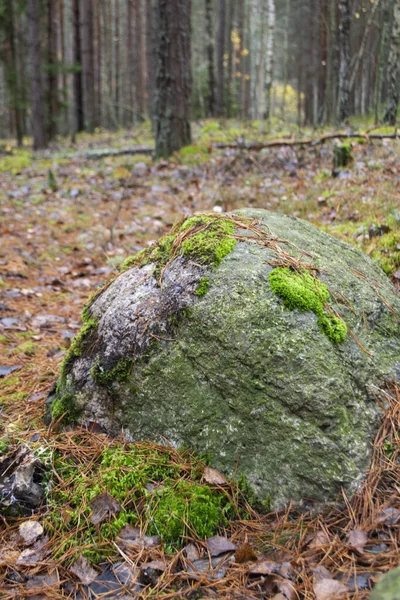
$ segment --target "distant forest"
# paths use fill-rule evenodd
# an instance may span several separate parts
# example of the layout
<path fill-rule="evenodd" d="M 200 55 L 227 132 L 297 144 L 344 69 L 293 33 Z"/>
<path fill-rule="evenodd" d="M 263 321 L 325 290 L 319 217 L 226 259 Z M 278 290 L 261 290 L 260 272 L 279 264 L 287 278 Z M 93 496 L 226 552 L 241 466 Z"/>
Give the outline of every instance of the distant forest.
<path fill-rule="evenodd" d="M 264 120 L 280 119 L 308 126 L 344 123 L 353 115 L 367 115 L 377 122 L 395 123 L 399 99 L 400 45 L 400 0 L 49 0 L 0 0 L 0 138 L 15 137 L 20 145 L 24 136 L 33 136 L 36 148 L 44 147 L 59 134 L 72 136 L 81 131 L 93 132 L 98 128 L 127 128 L 149 117 L 157 122 L 160 109 L 177 110 L 185 120 L 187 114 L 194 119 L 213 117 Z"/>

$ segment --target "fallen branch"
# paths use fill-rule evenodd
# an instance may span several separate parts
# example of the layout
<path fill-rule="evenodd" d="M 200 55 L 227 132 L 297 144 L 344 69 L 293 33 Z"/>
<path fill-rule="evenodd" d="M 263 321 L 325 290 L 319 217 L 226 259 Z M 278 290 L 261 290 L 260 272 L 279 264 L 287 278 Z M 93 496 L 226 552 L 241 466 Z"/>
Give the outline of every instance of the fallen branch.
<path fill-rule="evenodd" d="M 265 148 L 269 148 L 285 146 L 301 146 L 308 145 L 315 146 L 320 145 L 331 139 L 362 139 L 367 141 L 377 139 L 400 139 L 400 133 L 387 134 L 335 132 L 324 135 L 317 139 L 308 137 L 298 139 L 288 138 L 284 138 L 263 142 L 247 142 L 244 140 L 240 140 L 233 142 L 216 142 L 212 144 L 212 148 L 216 150 L 223 149 L 240 149 L 250 151 L 259 151 Z M 143 154 L 150 155 L 154 153 L 154 148 L 146 146 L 135 146 L 120 149 L 114 148 L 108 148 L 89 150 L 82 154 L 83 157 L 89 159 L 98 159 L 109 156 L 114 156 Z"/>
<path fill-rule="evenodd" d="M 331 139 L 362 139 L 367 141 L 375 139 L 400 139 L 400 133 L 386 134 L 374 134 L 339 132 L 327 134 L 317 139 L 311 138 L 302 138 L 298 139 L 286 138 L 268 141 L 266 142 L 250 142 L 240 141 L 227 143 L 223 142 L 221 143 L 217 142 L 213 144 L 213 148 L 218 149 L 241 149 L 251 151 L 259 151 L 264 148 L 270 148 L 282 146 L 299 146 L 308 145 L 315 146 L 320 145 Z"/>

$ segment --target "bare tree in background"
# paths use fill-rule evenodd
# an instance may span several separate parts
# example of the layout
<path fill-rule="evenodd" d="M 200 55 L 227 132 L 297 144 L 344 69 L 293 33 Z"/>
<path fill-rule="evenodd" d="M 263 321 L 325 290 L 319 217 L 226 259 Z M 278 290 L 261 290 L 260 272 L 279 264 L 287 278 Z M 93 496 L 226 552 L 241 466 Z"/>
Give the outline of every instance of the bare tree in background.
<path fill-rule="evenodd" d="M 396 124 L 400 92 L 400 0 L 395 0 L 393 18 L 391 41 L 389 58 L 388 77 L 388 100 L 384 117 L 384 122 L 394 126 Z"/>
<path fill-rule="evenodd" d="M 206 22 L 207 49 L 208 89 L 207 108 L 208 116 L 215 116 L 215 84 L 214 57 L 214 47 L 213 24 L 213 13 L 212 0 L 205 0 Z"/>
<path fill-rule="evenodd" d="M 158 21 L 157 67 L 156 90 L 155 127 L 156 139 L 156 157 L 166 157 L 182 147 L 191 143 L 190 113 L 191 109 L 191 0 L 157 0 Z"/>
<path fill-rule="evenodd" d="M 45 122 L 44 107 L 45 108 L 42 78 L 41 38 L 40 30 L 41 8 L 41 4 L 40 0 L 28 0 L 28 22 L 29 44 L 31 63 L 31 84 L 32 88 L 31 99 L 32 127 L 33 137 L 33 146 L 35 150 L 46 148 Z"/>
<path fill-rule="evenodd" d="M 85 127 L 90 132 L 94 131 L 96 118 L 95 113 L 95 98 L 94 75 L 94 57 L 93 34 L 93 7 L 92 0 L 80 0 L 79 6 L 81 22 L 80 20 L 82 68 L 83 98 L 84 100 L 84 115 Z"/>
<path fill-rule="evenodd" d="M 350 8 L 350 0 L 341 0 L 339 5 L 340 17 L 339 30 L 340 28 L 340 64 L 339 81 L 338 104 L 338 119 L 341 124 L 348 119 L 350 112 L 350 25 L 351 21 Z"/>
<path fill-rule="evenodd" d="M 218 18 L 219 20 L 217 46 L 217 112 L 218 116 L 222 116 L 224 111 L 224 89 L 225 85 L 224 76 L 224 63 L 225 41 L 226 6 L 225 0 L 218 0 Z"/>
<path fill-rule="evenodd" d="M 265 54 L 265 83 L 266 97 L 265 118 L 269 121 L 271 114 L 271 94 L 273 79 L 273 58 L 274 48 L 275 26 L 275 17 L 276 13 L 275 8 L 275 0 L 267 0 L 264 6 L 266 13 L 265 18 L 267 32 Z"/>

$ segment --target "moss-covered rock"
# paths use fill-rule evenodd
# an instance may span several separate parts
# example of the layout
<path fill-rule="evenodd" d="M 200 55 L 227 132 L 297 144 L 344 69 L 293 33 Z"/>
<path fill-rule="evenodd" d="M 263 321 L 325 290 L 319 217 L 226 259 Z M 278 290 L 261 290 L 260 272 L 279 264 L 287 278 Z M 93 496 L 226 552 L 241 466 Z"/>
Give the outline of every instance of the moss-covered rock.
<path fill-rule="evenodd" d="M 343 487 L 349 496 L 357 489 L 369 464 L 372 445 L 382 414 L 375 396 L 387 381 L 400 378 L 399 297 L 384 273 L 364 254 L 301 220 L 260 210 L 244 210 L 232 216 L 196 216 L 175 227 L 169 236 L 125 266 L 123 272 L 92 299 L 85 312 L 85 320 L 95 324 L 79 343 L 77 351 L 71 354 L 52 400 L 74 396 L 74 410 L 81 411 L 80 421 L 97 422 L 113 435 L 123 431 L 131 439 L 167 440 L 175 446 L 187 445 L 212 456 L 213 465 L 232 475 L 238 468 L 261 499 L 270 499 L 276 508 L 292 499 L 297 502 L 335 500 Z"/>
<path fill-rule="evenodd" d="M 393 569 L 381 577 L 378 581 L 373 591 L 370 596 L 370 600 L 400 600 L 400 567 L 398 567 Z"/>

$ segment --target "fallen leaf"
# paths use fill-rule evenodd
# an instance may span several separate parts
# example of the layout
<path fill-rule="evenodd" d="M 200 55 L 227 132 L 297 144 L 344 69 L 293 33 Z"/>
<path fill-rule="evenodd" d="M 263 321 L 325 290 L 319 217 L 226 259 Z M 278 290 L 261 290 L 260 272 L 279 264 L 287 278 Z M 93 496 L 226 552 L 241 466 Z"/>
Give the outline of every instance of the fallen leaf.
<path fill-rule="evenodd" d="M 27 545 L 31 545 L 42 535 L 44 531 L 42 525 L 38 521 L 31 520 L 22 522 L 20 525 L 19 528 L 19 533 Z"/>
<path fill-rule="evenodd" d="M 163 572 L 167 569 L 167 565 L 164 561 L 160 560 L 153 560 L 153 561 L 146 563 L 142 564 L 139 568 L 143 571 L 151 570 L 149 569 L 156 571 Z"/>
<path fill-rule="evenodd" d="M 20 365 L 8 366 L 0 365 L 0 378 L 2 378 L 8 375 L 17 370 L 21 369 L 23 366 L 24 365 Z"/>
<path fill-rule="evenodd" d="M 119 513 L 121 509 L 120 505 L 108 492 L 104 492 L 93 499 L 88 505 L 92 508 L 92 512 L 90 518 L 93 524 L 97 525 L 108 519 L 115 517 Z"/>
<path fill-rule="evenodd" d="M 30 548 L 22 551 L 17 560 L 16 563 L 17 566 L 25 566 L 29 567 L 31 566 L 35 566 L 43 560 L 45 553 L 43 549 Z"/>
<path fill-rule="evenodd" d="M 319 531 L 318 531 L 309 544 L 309 548 L 316 549 L 322 548 L 330 543 L 330 539 L 328 535 L 325 531 L 321 530 Z"/>
<path fill-rule="evenodd" d="M 208 550 L 211 556 L 218 556 L 225 553 L 229 552 L 233 552 L 237 550 L 237 546 L 227 538 L 222 536 L 214 536 L 207 539 L 206 544 Z"/>
<path fill-rule="evenodd" d="M 313 571 L 316 583 L 324 579 L 328 579 L 332 578 L 332 576 L 330 572 L 324 566 L 320 565 L 313 569 Z"/>
<path fill-rule="evenodd" d="M 388 526 L 396 524 L 400 519 L 400 510 L 394 507 L 388 507 L 383 509 L 380 514 L 377 522 L 380 524 L 384 524 Z"/>
<path fill-rule="evenodd" d="M 348 592 L 348 587 L 337 581 L 333 579 L 322 579 L 322 580 L 314 584 L 314 593 L 317 600 L 337 600 L 343 595 Z"/>
<path fill-rule="evenodd" d="M 192 543 L 189 543 L 184 549 L 185 554 L 187 559 L 191 562 L 195 561 L 200 559 L 200 554 L 196 546 Z"/>
<path fill-rule="evenodd" d="M 208 467 L 205 467 L 203 474 L 202 480 L 206 483 L 210 485 L 221 486 L 228 485 L 228 482 L 226 478 L 219 470 Z"/>
<path fill-rule="evenodd" d="M 349 532 L 347 539 L 347 545 L 353 550 L 363 555 L 365 546 L 368 540 L 367 532 L 360 530 L 353 530 Z"/>
<path fill-rule="evenodd" d="M 267 575 L 271 574 L 276 573 L 278 568 L 279 564 L 273 561 L 265 560 L 259 560 L 256 564 L 251 566 L 249 569 L 249 574 L 256 575 Z"/>
<path fill-rule="evenodd" d="M 277 585 L 280 592 L 284 597 L 287 600 L 297 600 L 295 599 L 299 597 L 298 596 L 293 583 L 290 581 L 286 579 L 282 579 L 282 580 L 277 581 Z"/>
<path fill-rule="evenodd" d="M 235 554 L 235 559 L 237 563 L 242 564 L 248 562 L 255 561 L 257 560 L 257 556 L 252 548 L 247 542 L 239 546 Z"/>
<path fill-rule="evenodd" d="M 69 571 L 76 575 L 80 582 L 86 585 L 90 585 L 96 578 L 98 574 L 88 562 L 86 558 L 82 555 L 80 555 L 74 564 L 71 567 Z"/>

